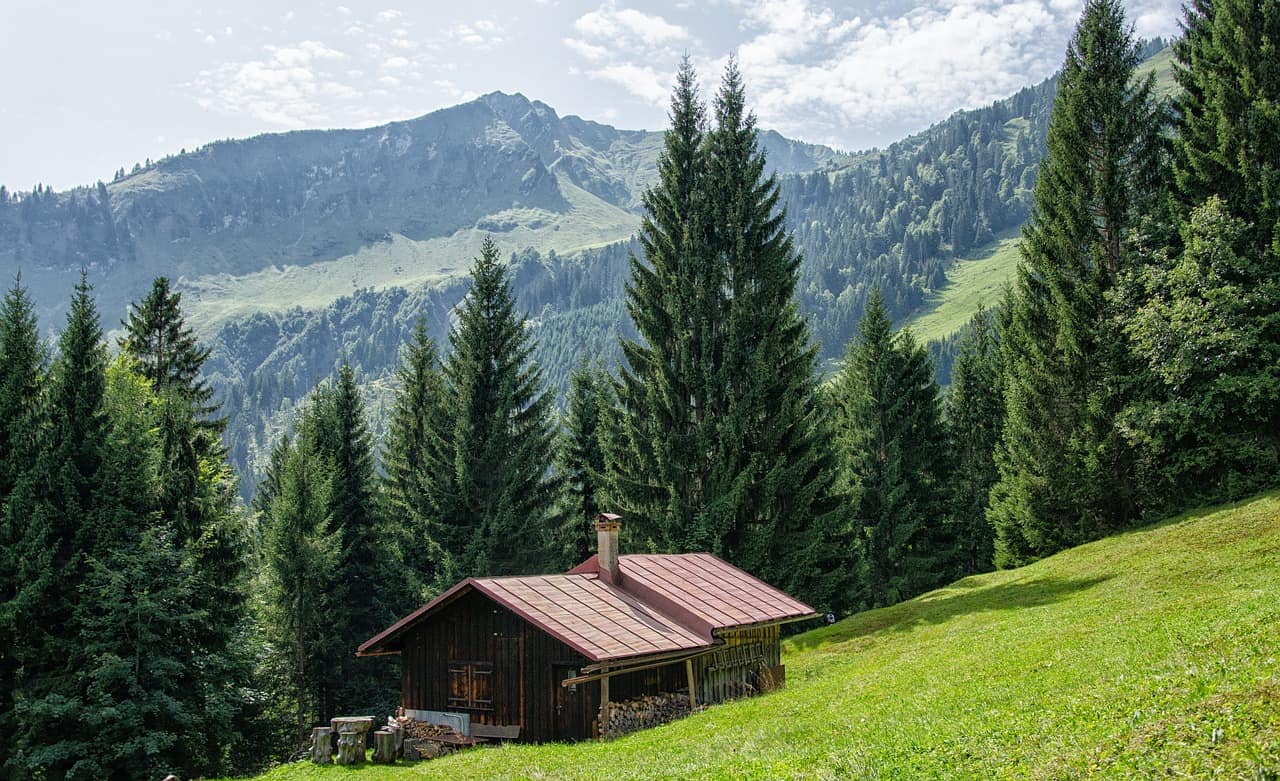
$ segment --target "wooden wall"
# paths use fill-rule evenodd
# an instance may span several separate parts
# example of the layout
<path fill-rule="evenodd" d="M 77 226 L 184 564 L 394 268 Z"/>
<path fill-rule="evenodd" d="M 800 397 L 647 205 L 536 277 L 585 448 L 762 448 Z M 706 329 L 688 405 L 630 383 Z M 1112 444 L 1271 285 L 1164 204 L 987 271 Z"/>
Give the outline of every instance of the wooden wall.
<path fill-rule="evenodd" d="M 473 724 L 521 727 L 520 740 L 535 741 L 589 738 L 599 702 L 599 683 L 583 684 L 571 692 L 560 692 L 556 678 L 589 663 L 585 657 L 479 593 L 471 592 L 446 605 L 439 613 L 406 632 L 402 648 L 402 704 L 405 708 L 469 713 Z M 456 672 L 464 665 L 489 672 L 490 704 L 459 704 Z M 451 676 L 456 690 L 450 690 Z"/>

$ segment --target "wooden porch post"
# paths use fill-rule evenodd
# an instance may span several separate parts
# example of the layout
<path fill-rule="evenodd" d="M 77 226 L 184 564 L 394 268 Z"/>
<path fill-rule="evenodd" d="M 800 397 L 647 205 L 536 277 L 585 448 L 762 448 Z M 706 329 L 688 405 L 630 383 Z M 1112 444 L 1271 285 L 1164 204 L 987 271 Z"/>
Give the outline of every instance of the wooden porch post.
<path fill-rule="evenodd" d="M 693 668 L 693 659 L 686 659 L 685 663 L 689 692 L 689 698 L 691 711 L 696 708 L 695 678 Z"/>

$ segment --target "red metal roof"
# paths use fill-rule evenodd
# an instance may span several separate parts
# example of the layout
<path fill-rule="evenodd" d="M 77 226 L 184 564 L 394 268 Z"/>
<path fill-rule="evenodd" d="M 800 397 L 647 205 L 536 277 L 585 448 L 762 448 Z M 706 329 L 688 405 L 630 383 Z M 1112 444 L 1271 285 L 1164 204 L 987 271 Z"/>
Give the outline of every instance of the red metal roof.
<path fill-rule="evenodd" d="M 398 652 L 398 638 L 403 632 L 470 589 L 479 591 L 595 662 L 615 660 L 710 647 L 716 630 L 785 621 L 814 615 L 813 609 L 711 554 L 627 555 L 619 557 L 620 583 L 612 584 L 598 576 L 598 562 L 594 556 L 567 574 L 465 580 L 360 646 L 359 655 Z"/>

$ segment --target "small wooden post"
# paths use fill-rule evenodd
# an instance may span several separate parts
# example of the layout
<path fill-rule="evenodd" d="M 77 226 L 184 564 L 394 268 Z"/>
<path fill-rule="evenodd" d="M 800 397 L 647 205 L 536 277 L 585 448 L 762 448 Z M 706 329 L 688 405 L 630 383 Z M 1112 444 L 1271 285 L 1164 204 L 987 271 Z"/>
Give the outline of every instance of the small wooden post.
<path fill-rule="evenodd" d="M 315 764 L 329 764 L 332 760 L 332 745 L 331 738 L 333 730 L 329 727 L 315 727 L 312 731 L 310 757 Z"/>
<path fill-rule="evenodd" d="M 396 759 L 396 742 L 395 735 L 391 730 L 385 729 L 374 732 L 375 745 L 373 759 L 374 763 L 393 764 Z"/>
<path fill-rule="evenodd" d="M 608 676 L 601 678 L 600 683 L 601 701 L 599 715 L 599 733 L 602 738 L 609 729 L 610 715 L 610 680 Z M 602 667 L 601 672 L 607 672 L 607 667 Z"/>
<path fill-rule="evenodd" d="M 689 698 L 690 710 L 693 711 L 696 707 L 695 678 L 693 668 L 693 659 L 686 659 L 685 665 L 689 692 Z"/>

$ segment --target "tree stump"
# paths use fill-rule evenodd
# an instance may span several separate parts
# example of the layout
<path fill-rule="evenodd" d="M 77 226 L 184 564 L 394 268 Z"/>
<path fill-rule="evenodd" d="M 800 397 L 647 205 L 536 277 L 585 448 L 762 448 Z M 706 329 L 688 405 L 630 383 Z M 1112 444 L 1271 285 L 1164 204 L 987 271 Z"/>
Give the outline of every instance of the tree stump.
<path fill-rule="evenodd" d="M 353 765 L 363 762 L 365 758 L 365 731 L 359 728 L 359 724 L 349 723 L 341 723 L 339 729 L 337 765 Z"/>
<path fill-rule="evenodd" d="M 394 731 L 383 729 L 374 733 L 375 742 L 373 759 L 374 763 L 393 764 L 396 759 L 396 741 Z"/>
<path fill-rule="evenodd" d="M 329 764 L 332 760 L 332 746 L 331 737 L 334 731 L 329 727 L 315 727 L 312 731 L 310 751 L 311 761 L 316 764 Z"/>
<path fill-rule="evenodd" d="M 330 725 L 338 734 L 338 751 L 337 764 L 349 765 L 360 763 L 365 760 L 365 751 L 367 747 L 367 733 L 371 730 L 373 723 L 373 717 L 336 717 L 331 720 Z"/>

